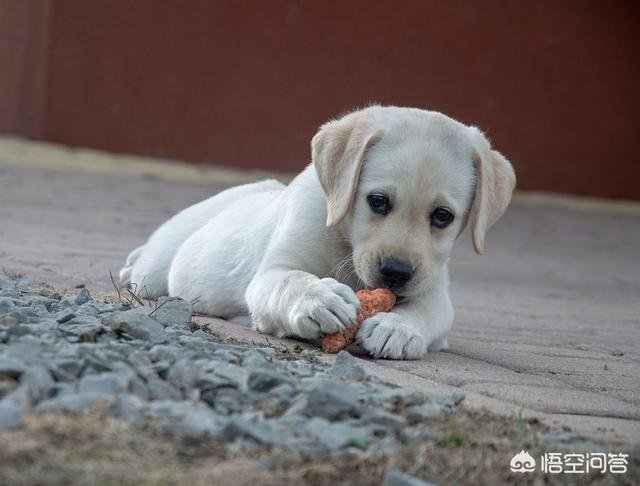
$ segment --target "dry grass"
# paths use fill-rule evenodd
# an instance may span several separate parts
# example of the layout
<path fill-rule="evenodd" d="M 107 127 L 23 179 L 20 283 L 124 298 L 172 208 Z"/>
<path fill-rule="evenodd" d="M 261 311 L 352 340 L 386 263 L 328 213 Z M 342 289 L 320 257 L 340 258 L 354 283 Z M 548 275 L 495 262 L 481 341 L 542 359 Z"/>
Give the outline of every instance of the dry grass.
<path fill-rule="evenodd" d="M 451 416 L 429 423 L 429 429 L 435 439 L 413 447 L 401 446 L 385 460 L 365 451 L 351 450 L 338 459 L 321 458 L 306 462 L 293 451 L 275 454 L 261 447 L 243 451 L 238 443 L 226 444 L 216 440 L 186 440 L 167 435 L 152 427 L 142 430 L 122 421 L 105 418 L 99 407 L 90 414 L 34 414 L 27 417 L 21 430 L 0 432 L 0 483 L 10 485 L 94 484 L 131 485 L 166 485 L 170 484 L 209 485 L 251 485 L 288 484 L 316 486 L 342 484 L 380 484 L 385 468 L 394 466 L 410 474 L 441 484 L 514 484 L 526 480 L 526 484 L 633 484 L 638 477 L 639 465 L 636 458 L 626 476 L 543 476 L 539 474 L 517 475 L 509 472 L 508 463 L 513 454 L 523 448 L 535 456 L 550 449 L 539 441 L 539 433 L 545 431 L 540 424 L 515 418 L 500 418 L 484 413 L 462 410 Z"/>

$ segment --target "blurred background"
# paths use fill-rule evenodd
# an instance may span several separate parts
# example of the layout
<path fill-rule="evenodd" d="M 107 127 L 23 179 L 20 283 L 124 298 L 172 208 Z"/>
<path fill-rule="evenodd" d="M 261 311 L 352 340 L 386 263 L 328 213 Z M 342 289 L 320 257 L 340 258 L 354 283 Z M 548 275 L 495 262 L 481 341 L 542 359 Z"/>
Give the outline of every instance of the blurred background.
<path fill-rule="evenodd" d="M 282 180 L 309 164 L 311 138 L 322 123 L 345 112 L 374 102 L 433 109 L 483 129 L 516 169 L 519 191 L 505 214 L 488 234 L 485 257 L 474 255 L 468 232 L 462 234 L 451 262 L 451 288 L 456 314 L 449 350 L 412 363 L 384 362 L 393 383 L 435 383 L 463 388 L 469 402 L 501 412 L 512 406 L 547 414 L 556 425 L 597 441 L 609 436 L 637 445 L 640 435 L 640 144 L 639 1 L 617 0 L 304 0 L 0 0 L 0 273 L 20 274 L 66 292 L 85 287 L 95 296 L 115 296 L 117 275 L 130 251 L 143 244 L 154 229 L 177 212 L 234 184 L 251 181 L 274 170 Z"/>
<path fill-rule="evenodd" d="M 463 122 L 481 127 L 515 166 L 520 188 L 624 199 L 640 199 L 640 128 L 638 2 L 631 1 L 572 0 L 531 2 L 500 0 L 413 1 L 169 0 L 88 1 L 84 0 L 0 0 L 0 132 L 73 146 L 232 167 L 300 171 L 309 161 L 309 141 L 321 123 L 344 112 L 373 102 L 426 108 L 443 112 Z"/>

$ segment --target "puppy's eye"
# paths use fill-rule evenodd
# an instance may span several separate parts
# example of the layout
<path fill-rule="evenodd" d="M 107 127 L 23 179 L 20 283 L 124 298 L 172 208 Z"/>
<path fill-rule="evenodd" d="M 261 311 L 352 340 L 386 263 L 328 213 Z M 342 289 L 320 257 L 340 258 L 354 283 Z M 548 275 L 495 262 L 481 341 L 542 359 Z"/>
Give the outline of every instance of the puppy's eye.
<path fill-rule="evenodd" d="M 373 212 L 383 215 L 387 215 L 391 210 L 391 206 L 388 197 L 380 194 L 370 194 L 367 198 L 370 207 Z"/>
<path fill-rule="evenodd" d="M 431 225 L 437 228 L 441 229 L 447 227 L 454 219 L 454 215 L 449 209 L 439 207 L 435 209 L 431 215 Z"/>

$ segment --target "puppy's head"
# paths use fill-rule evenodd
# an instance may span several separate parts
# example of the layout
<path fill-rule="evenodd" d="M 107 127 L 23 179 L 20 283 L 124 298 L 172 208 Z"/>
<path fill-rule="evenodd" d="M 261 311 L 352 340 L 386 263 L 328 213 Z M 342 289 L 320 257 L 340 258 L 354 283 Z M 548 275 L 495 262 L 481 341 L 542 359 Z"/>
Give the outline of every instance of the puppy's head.
<path fill-rule="evenodd" d="M 479 254 L 483 253 L 486 230 L 507 210 L 515 184 L 515 176 L 511 165 L 501 154 L 491 149 L 490 144 L 478 129 L 466 126 L 437 112 L 406 108 L 372 106 L 327 123 L 321 128 L 312 141 L 312 158 L 319 180 L 327 199 L 327 226 L 337 225 L 352 244 L 355 273 L 368 287 L 387 287 L 404 296 L 416 295 L 433 287 L 452 251 L 454 242 L 469 221 L 474 247 Z"/>

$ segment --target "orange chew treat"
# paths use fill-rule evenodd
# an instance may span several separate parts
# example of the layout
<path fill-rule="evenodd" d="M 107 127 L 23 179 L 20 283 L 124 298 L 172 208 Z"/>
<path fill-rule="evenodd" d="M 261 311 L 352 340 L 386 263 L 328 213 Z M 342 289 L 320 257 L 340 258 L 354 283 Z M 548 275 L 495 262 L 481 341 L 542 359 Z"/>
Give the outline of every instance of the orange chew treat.
<path fill-rule="evenodd" d="M 322 343 L 323 352 L 336 353 L 354 342 L 357 333 L 362 322 L 372 316 L 380 312 L 390 312 L 395 304 L 396 300 L 395 294 L 388 289 L 376 289 L 374 290 L 361 290 L 356 293 L 361 302 L 361 306 L 357 318 L 357 322 L 351 327 L 340 333 L 324 336 Z"/>

